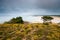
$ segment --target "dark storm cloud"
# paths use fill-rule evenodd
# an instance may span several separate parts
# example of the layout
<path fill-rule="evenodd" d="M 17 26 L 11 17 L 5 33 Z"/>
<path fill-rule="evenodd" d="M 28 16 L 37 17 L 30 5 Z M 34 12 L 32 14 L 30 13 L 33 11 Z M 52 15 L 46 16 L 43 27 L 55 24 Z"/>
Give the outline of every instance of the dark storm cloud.
<path fill-rule="evenodd" d="M 34 8 L 35 3 L 34 5 L 35 0 L 34 1 L 30 0 L 0 0 L 0 12 L 4 12 L 8 11 L 6 12 L 14 11 L 18 10 L 16 11 L 20 10 L 23 10 L 31 8 Z"/>
<path fill-rule="evenodd" d="M 39 10 L 40 8 L 40 10 L 43 9 L 50 12 L 60 12 L 60 0 L 0 0 L 0 13 L 13 12 L 17 12 L 15 11 L 19 12 L 17 11 L 22 12 L 30 10 L 35 9 Z"/>
<path fill-rule="evenodd" d="M 50 10 L 55 11 L 59 11 L 60 9 L 60 0 L 38 0 L 37 3 L 38 8 L 41 8 Z"/>

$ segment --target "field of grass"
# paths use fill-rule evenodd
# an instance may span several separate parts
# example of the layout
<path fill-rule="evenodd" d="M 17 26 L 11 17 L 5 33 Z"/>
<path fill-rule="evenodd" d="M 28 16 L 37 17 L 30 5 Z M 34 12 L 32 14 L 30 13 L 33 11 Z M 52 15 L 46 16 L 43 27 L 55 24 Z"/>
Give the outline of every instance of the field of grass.
<path fill-rule="evenodd" d="M 35 24 L 0 24 L 0 40 L 60 40 L 60 26 L 57 24 L 51 24 L 47 25 L 43 24 L 37 24 L 39 23 Z"/>

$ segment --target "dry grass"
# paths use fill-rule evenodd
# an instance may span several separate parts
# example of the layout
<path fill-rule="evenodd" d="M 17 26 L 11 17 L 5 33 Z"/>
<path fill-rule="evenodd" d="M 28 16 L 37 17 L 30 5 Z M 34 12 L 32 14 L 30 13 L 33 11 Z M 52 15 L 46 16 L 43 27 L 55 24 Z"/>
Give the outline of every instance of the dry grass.
<path fill-rule="evenodd" d="M 41 24 L 35 23 L 37 24 L 0 24 L 0 40 L 60 40 L 60 26 L 57 24 L 51 24 L 47 25 Z"/>

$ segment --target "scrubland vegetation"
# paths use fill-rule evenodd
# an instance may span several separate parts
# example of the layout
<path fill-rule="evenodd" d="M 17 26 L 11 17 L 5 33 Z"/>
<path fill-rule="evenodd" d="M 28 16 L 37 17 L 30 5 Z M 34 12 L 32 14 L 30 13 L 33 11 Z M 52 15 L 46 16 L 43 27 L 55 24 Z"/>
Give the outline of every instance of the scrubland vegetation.
<path fill-rule="evenodd" d="M 5 24 L 0 24 L 0 40 L 60 40 L 60 24 L 52 23 L 51 21 L 53 18 L 49 16 L 43 16 L 42 19 L 43 19 L 43 23 L 32 23 L 24 22 L 22 18 L 23 17 L 19 17 L 13 18 L 9 21 L 4 23 Z"/>
<path fill-rule="evenodd" d="M 35 24 L 0 24 L 0 40 L 60 40 L 60 26 L 57 24 L 47 24 L 37 23 Z"/>

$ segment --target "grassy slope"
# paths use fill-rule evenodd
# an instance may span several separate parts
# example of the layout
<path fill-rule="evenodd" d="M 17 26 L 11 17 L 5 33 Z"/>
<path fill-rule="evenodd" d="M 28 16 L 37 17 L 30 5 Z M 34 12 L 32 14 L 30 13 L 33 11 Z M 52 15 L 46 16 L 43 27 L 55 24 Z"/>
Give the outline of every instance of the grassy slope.
<path fill-rule="evenodd" d="M 0 24 L 0 40 L 60 40 L 60 35 L 59 37 L 60 33 L 60 26 L 57 25 L 59 24 L 51 24 L 47 25 L 41 24 Z"/>

